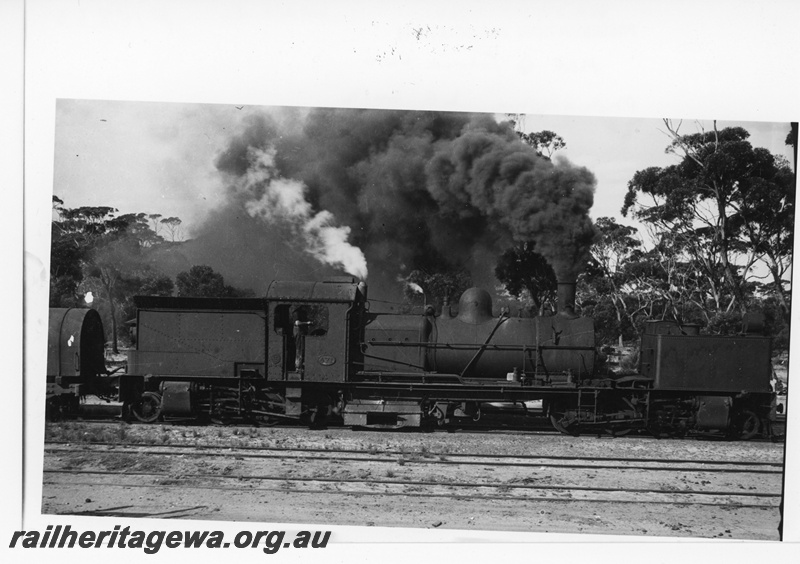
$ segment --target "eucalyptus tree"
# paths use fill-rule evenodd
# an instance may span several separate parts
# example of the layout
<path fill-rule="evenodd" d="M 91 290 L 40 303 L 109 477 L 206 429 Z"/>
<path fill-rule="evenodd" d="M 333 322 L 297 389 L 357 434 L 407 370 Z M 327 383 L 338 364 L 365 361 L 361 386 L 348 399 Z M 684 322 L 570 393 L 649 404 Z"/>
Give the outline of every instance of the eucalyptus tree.
<path fill-rule="evenodd" d="M 655 234 L 668 235 L 681 257 L 681 261 L 704 286 L 705 305 L 720 312 L 745 311 L 753 294 L 753 282 L 758 276 L 757 262 L 765 263 L 772 279 L 773 289 L 788 314 L 788 295 L 785 278 L 792 258 L 791 240 L 794 211 L 794 174 L 785 160 L 762 148 L 754 148 L 748 140 L 750 134 L 740 126 L 718 130 L 714 121 L 714 130 L 685 135 L 679 133 L 680 125 L 664 119 L 664 124 L 671 141 L 665 152 L 678 156 L 679 163 L 665 167 L 652 167 L 636 172 L 629 183 L 622 213 L 631 215 L 653 228 Z"/>

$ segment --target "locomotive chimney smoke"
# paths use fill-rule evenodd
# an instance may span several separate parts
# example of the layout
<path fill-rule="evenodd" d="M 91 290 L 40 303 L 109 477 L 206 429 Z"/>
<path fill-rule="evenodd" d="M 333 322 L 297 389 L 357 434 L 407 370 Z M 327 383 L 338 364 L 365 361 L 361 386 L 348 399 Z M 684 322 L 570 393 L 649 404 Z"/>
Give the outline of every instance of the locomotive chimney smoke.
<path fill-rule="evenodd" d="M 559 280 L 557 288 L 557 313 L 561 316 L 571 318 L 577 317 L 575 313 L 576 282 L 564 282 Z"/>
<path fill-rule="evenodd" d="M 465 128 L 464 133 L 436 155 L 429 165 L 430 190 L 441 205 L 462 216 L 477 213 L 489 220 L 493 225 L 504 227 L 515 242 L 533 241 L 537 249 L 550 263 L 559 279 L 575 279 L 586 263 L 596 232 L 588 213 L 593 203 L 595 178 L 587 169 L 572 166 L 566 159 L 556 159 L 555 163 L 537 156 L 529 147 L 518 140 L 512 131 L 505 131 L 496 125 L 481 123 Z"/>
<path fill-rule="evenodd" d="M 367 279 L 367 265 L 363 253 L 348 242 L 351 229 L 345 226 L 336 226 L 333 214 L 326 210 L 314 214 L 310 203 L 306 199 L 306 186 L 301 182 L 280 177 L 274 165 L 275 149 L 263 150 L 250 148 L 249 153 L 251 164 L 238 187 L 241 191 L 258 198 L 247 201 L 244 207 L 252 217 L 260 217 L 268 222 L 289 222 L 295 229 L 296 233 L 304 238 L 306 251 L 322 263 L 341 267 L 348 273 L 363 279 Z"/>
<path fill-rule="evenodd" d="M 402 299 L 402 284 L 395 283 L 415 270 L 433 273 L 469 270 L 472 280 L 484 285 L 495 283 L 493 259 L 517 242 L 532 241 L 561 279 L 575 279 L 585 263 L 596 232 L 588 213 L 593 201 L 594 177 L 588 170 L 558 159 L 554 162 L 537 156 L 533 148 L 521 142 L 509 123 L 498 123 L 490 115 L 412 111 L 322 109 L 302 110 L 277 110 L 252 119 L 217 157 L 216 167 L 233 186 L 223 217 L 261 217 L 267 252 L 301 243 L 311 255 L 363 277 L 369 264 L 375 290 L 377 279 L 394 293 L 379 296 L 383 299 Z M 253 226 L 246 222 L 226 222 L 229 240 L 252 239 Z M 254 259 L 240 256 L 241 270 L 250 269 Z M 286 237 L 280 227 L 289 222 L 294 226 Z M 215 237 L 214 230 L 208 229 L 207 238 Z M 236 234 L 248 228 L 247 237 Z M 281 271 L 290 270 L 283 260 Z"/>

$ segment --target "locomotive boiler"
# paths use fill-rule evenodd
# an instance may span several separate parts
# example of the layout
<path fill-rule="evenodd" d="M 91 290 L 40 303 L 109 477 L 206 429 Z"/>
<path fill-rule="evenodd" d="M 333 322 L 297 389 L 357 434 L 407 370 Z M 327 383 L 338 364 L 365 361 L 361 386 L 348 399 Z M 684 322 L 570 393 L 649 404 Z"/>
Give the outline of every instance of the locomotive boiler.
<path fill-rule="evenodd" d="M 484 289 L 471 288 L 461 296 L 456 315 L 447 309 L 439 316 L 433 315 L 431 310 L 423 317 L 392 315 L 375 315 L 366 322 L 364 347 L 368 370 L 399 370 L 402 364 L 426 372 L 458 375 L 462 378 L 523 380 L 527 382 L 543 384 L 573 379 L 584 379 L 594 372 L 595 348 L 594 322 L 589 318 L 579 318 L 567 310 L 558 316 L 527 318 L 510 316 L 506 311 L 493 317 L 491 297 Z M 560 295 L 568 295 L 572 285 L 562 284 Z"/>

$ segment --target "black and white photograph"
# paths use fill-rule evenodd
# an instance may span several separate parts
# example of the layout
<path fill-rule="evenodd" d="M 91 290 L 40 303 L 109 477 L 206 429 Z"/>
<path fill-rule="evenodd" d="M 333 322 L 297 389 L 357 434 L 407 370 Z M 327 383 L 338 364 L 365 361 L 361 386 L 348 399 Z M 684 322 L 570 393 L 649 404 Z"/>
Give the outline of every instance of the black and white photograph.
<path fill-rule="evenodd" d="M 319 108 L 276 108 L 59 100 L 56 114 L 43 513 L 316 522 L 356 525 L 766 539 L 778 538 L 785 434 L 796 124 L 703 122 Z M 608 151 L 622 151 L 628 142 L 632 163 L 616 164 Z"/>
<path fill-rule="evenodd" d="M 370 16 L 348 1 L 339 9 L 232 2 L 248 12 L 169 1 L 161 18 L 151 19 L 129 2 L 40 2 L 26 3 L 23 328 L 24 374 L 16 416 L 20 510 L 7 527 L 10 554 L 20 560 L 57 547 L 70 558 L 123 556 L 215 559 L 222 557 L 347 560 L 381 549 L 405 557 L 520 555 L 614 558 L 655 549 L 661 559 L 693 553 L 778 558 L 797 539 L 797 489 L 789 392 L 792 356 L 792 288 L 798 131 L 798 109 L 784 102 L 773 67 L 786 72 L 786 92 L 799 85 L 790 68 L 773 60 L 763 88 L 739 83 L 757 81 L 746 45 L 711 46 L 714 78 L 653 49 L 649 57 L 633 46 L 648 37 L 622 1 L 610 15 L 594 7 L 579 15 L 537 3 L 513 17 L 514 2 L 457 16 L 435 9 L 428 19 L 396 9 Z M 713 31 L 660 6 L 653 11 L 688 34 Z M 798 11 L 776 1 L 763 17 Z M 592 68 L 607 55 L 629 65 Z M 526 35 L 527 28 L 541 32 L 542 44 Z"/>

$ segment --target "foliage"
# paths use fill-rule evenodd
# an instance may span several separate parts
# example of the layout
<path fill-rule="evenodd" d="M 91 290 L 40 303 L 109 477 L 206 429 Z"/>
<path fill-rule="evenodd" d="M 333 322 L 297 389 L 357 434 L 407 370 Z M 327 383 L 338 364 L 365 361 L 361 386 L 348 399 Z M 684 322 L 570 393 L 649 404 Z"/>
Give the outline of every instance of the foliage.
<path fill-rule="evenodd" d="M 210 266 L 196 266 L 191 267 L 189 271 L 180 273 L 176 276 L 177 294 L 180 297 L 221 297 L 224 293 L 224 280 L 222 275 L 215 272 Z"/>
<path fill-rule="evenodd" d="M 785 140 L 785 144 L 794 148 L 795 152 L 797 151 L 798 143 L 798 122 L 792 122 L 790 131 L 787 135 Z"/>
<path fill-rule="evenodd" d="M 620 344 L 631 335 L 638 336 L 639 330 L 636 321 L 649 304 L 641 294 L 636 298 L 635 278 L 632 274 L 629 267 L 642 257 L 641 242 L 636 236 L 637 232 L 635 228 L 619 224 L 613 218 L 601 217 L 594 223 L 599 235 L 591 250 L 592 259 L 582 280 L 583 292 L 594 296 L 595 311 L 607 313 L 609 319 L 604 326 L 606 331 L 613 327 L 617 334 Z"/>
<path fill-rule="evenodd" d="M 551 311 L 555 311 L 555 303 L 557 288 L 557 280 L 553 269 L 543 256 L 536 252 L 532 242 L 519 244 L 507 250 L 500 256 L 495 271 L 495 275 L 511 295 L 518 298 L 523 297 L 530 300 L 534 309 L 539 315 L 543 315 L 548 305 Z"/>
<path fill-rule="evenodd" d="M 160 219 L 160 225 L 164 226 L 166 230 L 170 236 L 172 242 L 174 242 L 181 237 L 181 227 L 182 222 L 179 218 L 175 217 L 170 217 L 168 218 Z"/>
<path fill-rule="evenodd" d="M 551 131 L 547 130 L 543 130 L 539 132 L 529 133 L 518 132 L 518 135 L 522 141 L 534 148 L 539 156 L 550 159 L 555 152 L 566 147 L 566 144 L 562 137 Z"/>
<path fill-rule="evenodd" d="M 720 314 L 747 310 L 756 296 L 756 263 L 764 263 L 772 278 L 774 292 L 786 316 L 789 310 L 787 283 L 784 279 L 791 264 L 792 252 L 791 245 L 794 210 L 794 175 L 785 161 L 760 148 L 753 148 L 748 140 L 749 133 L 742 128 L 728 128 L 687 135 L 679 135 L 679 128 L 666 119 L 665 124 L 672 141 L 666 151 L 681 158 L 678 164 L 662 168 L 653 167 L 638 171 L 629 183 L 622 212 L 629 213 L 647 225 L 657 242 L 656 254 L 667 261 L 661 266 L 662 282 L 669 284 L 669 288 L 682 288 L 681 300 L 705 309 L 709 320 Z M 662 283 L 662 296 L 667 297 Z"/>
<path fill-rule="evenodd" d="M 409 284 L 416 284 L 423 290 L 427 303 L 439 307 L 446 303 L 457 303 L 464 291 L 472 286 L 470 274 L 463 270 L 431 272 L 420 270 L 414 270 L 408 276 L 405 290 L 406 298 L 412 302 L 416 294 Z"/>
<path fill-rule="evenodd" d="M 194 265 L 187 271 L 179 273 L 176 277 L 177 293 L 178 297 L 246 297 L 252 295 L 252 292 L 237 289 L 224 283 L 224 279 L 222 275 L 214 271 L 210 266 L 202 265 Z"/>
<path fill-rule="evenodd" d="M 553 131 L 547 130 L 528 133 L 524 131 L 524 114 L 508 114 L 509 121 L 514 128 L 517 135 L 522 142 L 534 148 L 538 156 L 545 158 L 549 160 L 555 152 L 566 147 L 566 143 L 563 138 Z"/>
<path fill-rule="evenodd" d="M 169 296 L 173 294 L 175 285 L 170 277 L 160 273 L 150 273 L 138 281 L 138 295 L 153 296 Z"/>
<path fill-rule="evenodd" d="M 613 343 L 619 340 L 621 335 L 625 341 L 635 339 L 635 333 L 628 328 L 623 328 L 611 301 L 606 299 L 579 283 L 576 299 L 580 302 L 580 312 L 582 316 L 592 317 L 595 321 L 596 336 L 599 343 Z"/>
<path fill-rule="evenodd" d="M 102 238 L 111 236 L 125 226 L 112 215 L 117 211 L 109 207 L 83 207 L 72 209 L 65 208 L 60 198 L 53 196 L 53 210 L 55 217 L 51 225 L 50 306 L 55 307 L 74 307 L 80 304 L 82 298 L 78 294 L 78 287 L 83 279 L 83 265 Z"/>
<path fill-rule="evenodd" d="M 723 335 L 731 335 L 739 333 L 742 327 L 742 316 L 737 312 L 720 312 L 713 316 L 709 321 L 708 325 L 704 328 L 704 332 L 708 334 Z"/>
<path fill-rule="evenodd" d="M 172 281 L 164 275 L 153 270 L 148 259 L 150 253 L 167 243 L 149 225 L 153 217 L 142 213 L 117 215 L 117 209 L 103 206 L 89 206 L 65 209 L 63 200 L 53 196 L 54 219 L 52 223 L 50 307 L 74 307 L 85 305 L 83 298 L 88 291 L 97 299 L 92 304 L 102 315 L 105 328 L 109 330 L 114 352 L 118 352 L 118 337 L 125 334 L 125 328 L 118 323 L 121 315 L 132 315 L 131 297 L 136 293 L 155 292 L 163 295 L 172 292 Z"/>
<path fill-rule="evenodd" d="M 136 310 L 133 297 L 138 295 L 145 296 L 169 296 L 173 295 L 175 286 L 171 278 L 161 273 L 153 271 L 149 271 L 140 277 L 136 276 L 126 279 L 124 288 L 121 288 L 121 298 L 119 308 L 121 320 L 130 320 L 135 318 Z"/>
<path fill-rule="evenodd" d="M 51 238 L 51 255 L 49 303 L 50 307 L 76 307 L 80 301 L 77 288 L 82 278 L 81 260 L 84 254 L 83 249 L 67 238 L 61 237 L 54 223 Z"/>

